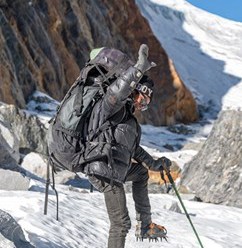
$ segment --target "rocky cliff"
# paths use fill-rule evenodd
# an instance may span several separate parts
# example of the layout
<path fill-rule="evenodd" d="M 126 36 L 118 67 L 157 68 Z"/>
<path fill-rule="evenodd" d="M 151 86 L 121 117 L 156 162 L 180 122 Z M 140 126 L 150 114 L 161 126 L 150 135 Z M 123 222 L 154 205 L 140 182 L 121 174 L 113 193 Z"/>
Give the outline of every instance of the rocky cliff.
<path fill-rule="evenodd" d="M 242 112 L 240 111 L 231 110 L 221 112 L 220 115 L 213 128 L 210 135 L 202 148 L 190 163 L 187 164 L 182 175 L 181 185 L 185 185 L 199 197 L 202 201 L 220 204 L 219 203 L 238 207 L 242 207 L 242 155 L 241 151 L 242 143 Z"/>
<path fill-rule="evenodd" d="M 46 133 L 47 129 L 44 122 L 43 124 L 38 117 L 22 110 L 19 110 L 16 106 L 0 103 L 0 172 L 1 182 L 0 189 L 9 190 L 27 190 L 29 187 L 31 173 L 25 170 L 25 166 L 21 167 L 20 164 L 22 164 L 26 154 L 34 152 L 40 156 L 46 161 L 47 150 L 46 137 Z M 35 172 L 38 168 L 38 159 L 30 162 L 36 168 L 30 170 L 30 172 Z M 42 171 L 46 171 L 46 166 L 42 166 Z"/>
<path fill-rule="evenodd" d="M 141 43 L 146 43 L 150 48 L 150 58 L 159 65 L 151 71 L 150 76 L 155 80 L 155 89 L 154 100 L 149 110 L 143 114 L 137 113 L 139 120 L 144 123 L 151 123 L 155 125 L 173 124 L 177 122 L 190 122 L 197 119 L 197 113 L 196 104 L 190 92 L 184 85 L 172 63 L 152 32 L 146 20 L 141 15 L 134 0 L 126 1 L 88 0 L 81 1 L 75 0 L 60 1 L 56 0 L 16 0 L 10 1 L 0 0 L 0 101 L 15 105 L 24 109 L 29 98 L 36 89 L 47 93 L 55 99 L 60 100 L 78 75 L 81 67 L 83 67 L 88 57 L 89 51 L 95 47 L 105 46 L 118 48 L 129 54 L 133 59 L 137 59 L 137 52 Z"/>

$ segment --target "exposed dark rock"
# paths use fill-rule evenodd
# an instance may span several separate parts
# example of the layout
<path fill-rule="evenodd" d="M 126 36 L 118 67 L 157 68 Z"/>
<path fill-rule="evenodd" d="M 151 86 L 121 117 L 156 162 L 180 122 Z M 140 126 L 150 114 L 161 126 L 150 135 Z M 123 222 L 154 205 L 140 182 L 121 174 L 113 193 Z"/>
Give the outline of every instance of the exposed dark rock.
<path fill-rule="evenodd" d="M 46 133 L 47 129 L 43 123 L 39 119 L 37 116 L 31 115 L 24 111 L 19 110 L 18 108 L 12 105 L 0 104 L 1 109 L 0 116 L 1 119 L 4 120 L 4 125 L 9 127 L 8 132 L 15 134 L 14 139 L 18 140 L 14 142 L 18 144 L 18 151 L 22 149 L 22 150 L 27 152 L 34 151 L 41 154 L 47 154 Z"/>
<path fill-rule="evenodd" d="M 181 185 L 187 186 L 190 190 L 195 192 L 196 196 L 205 202 L 218 203 L 238 207 L 242 207 L 242 129 L 242 111 L 228 110 L 220 113 L 218 120 L 216 121 L 208 138 L 201 149 L 191 162 L 185 165 L 181 180 Z"/>
<path fill-rule="evenodd" d="M 178 125 L 173 125 L 168 127 L 167 129 L 170 131 L 174 133 L 187 135 L 190 134 L 195 134 L 195 131 L 190 129 L 186 126 L 182 124 L 181 125 L 177 124 Z"/>
<path fill-rule="evenodd" d="M 10 127 L 9 123 L 4 122 L 4 118 L 3 118 L 0 113 L 0 168 L 4 168 L 13 169 L 17 167 L 17 164 L 20 158 L 19 149 L 19 143 L 13 131 L 11 131 L 11 127 Z"/>
<path fill-rule="evenodd" d="M 2 210 L 0 210 L 0 233 L 8 240 L 13 241 L 11 242 L 15 244 L 14 245 L 13 247 L 11 243 L 10 242 L 9 247 L 3 247 L 6 248 L 14 247 L 18 248 L 33 248 L 36 246 L 31 245 L 26 239 L 23 231 L 21 227 L 11 215 L 6 212 Z"/>
<path fill-rule="evenodd" d="M 0 132 L 0 167 L 3 168 L 16 168 L 17 164 L 17 161 L 10 155 L 15 151 L 8 149 L 9 148 L 6 141 L 5 141 Z"/>

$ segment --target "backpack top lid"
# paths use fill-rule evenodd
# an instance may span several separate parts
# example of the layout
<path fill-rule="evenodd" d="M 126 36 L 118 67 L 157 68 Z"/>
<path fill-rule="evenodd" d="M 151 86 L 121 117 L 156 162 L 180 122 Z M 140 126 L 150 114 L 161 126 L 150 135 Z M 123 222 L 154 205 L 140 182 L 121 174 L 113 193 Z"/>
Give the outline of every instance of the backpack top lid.
<path fill-rule="evenodd" d="M 97 48 L 92 50 L 90 53 L 90 59 L 89 64 L 95 64 L 104 68 L 108 73 L 113 74 L 118 77 L 122 72 L 126 71 L 129 67 L 134 65 L 135 63 L 124 53 L 117 49 L 113 48 L 101 47 L 102 48 Z"/>

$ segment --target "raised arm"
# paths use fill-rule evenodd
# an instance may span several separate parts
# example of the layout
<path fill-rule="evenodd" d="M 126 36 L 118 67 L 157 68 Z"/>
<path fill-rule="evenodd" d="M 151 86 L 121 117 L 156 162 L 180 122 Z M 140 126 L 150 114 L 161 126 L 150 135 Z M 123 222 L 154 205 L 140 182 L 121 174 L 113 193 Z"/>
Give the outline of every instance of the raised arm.
<path fill-rule="evenodd" d="M 129 67 L 126 71 L 122 73 L 120 77 L 108 87 L 107 92 L 104 98 L 103 105 L 104 108 L 106 112 L 109 116 L 105 117 L 107 118 L 113 115 L 114 114 L 124 106 L 128 98 L 133 91 L 145 72 L 149 70 L 151 67 L 155 66 L 155 63 L 151 62 L 148 61 L 148 46 L 144 44 L 142 44 L 139 50 L 139 54 L 137 63 L 133 66 Z"/>

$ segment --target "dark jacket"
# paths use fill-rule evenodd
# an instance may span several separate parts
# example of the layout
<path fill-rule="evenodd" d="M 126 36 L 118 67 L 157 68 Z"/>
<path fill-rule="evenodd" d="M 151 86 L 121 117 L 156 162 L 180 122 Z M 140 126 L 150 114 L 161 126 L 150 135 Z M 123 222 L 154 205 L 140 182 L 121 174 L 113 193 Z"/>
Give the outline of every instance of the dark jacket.
<path fill-rule="evenodd" d="M 135 85 L 138 81 L 136 75 L 137 69 L 130 68 L 126 73 L 111 84 L 107 89 L 105 96 L 96 103 L 92 111 L 88 127 L 88 131 L 90 139 L 91 149 L 89 147 L 90 156 L 95 156 L 95 151 L 100 150 L 108 156 L 90 163 L 85 168 L 85 172 L 89 175 L 95 175 L 103 178 L 109 181 L 113 179 L 115 182 L 124 183 L 132 158 L 139 162 L 144 162 L 148 165 L 153 163 L 153 159 L 140 145 L 141 128 L 133 114 L 133 108 L 130 96 L 134 89 Z"/>

